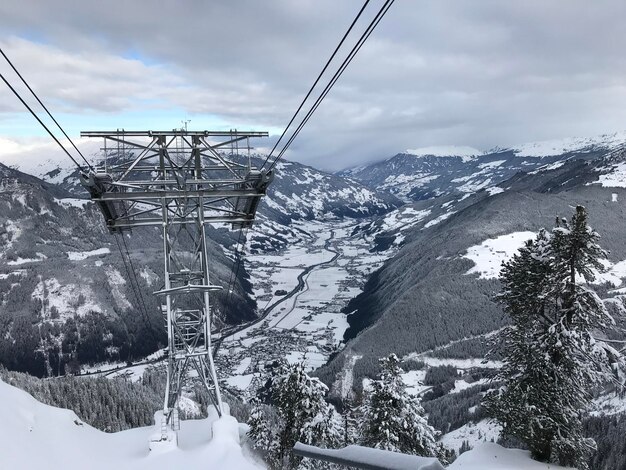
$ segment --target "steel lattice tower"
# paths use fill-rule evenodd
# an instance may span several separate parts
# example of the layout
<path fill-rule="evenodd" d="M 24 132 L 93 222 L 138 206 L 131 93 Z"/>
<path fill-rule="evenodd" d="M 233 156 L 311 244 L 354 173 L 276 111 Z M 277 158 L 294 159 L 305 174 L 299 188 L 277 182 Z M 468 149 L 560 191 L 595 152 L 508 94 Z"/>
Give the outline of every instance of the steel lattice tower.
<path fill-rule="evenodd" d="M 222 403 L 211 347 L 211 321 L 210 294 L 223 288 L 210 283 L 210 264 L 207 252 L 205 227 L 207 223 L 230 223 L 233 228 L 248 228 L 254 220 L 258 204 L 272 179 L 272 174 L 251 167 L 250 160 L 234 155 L 229 158 L 223 150 L 233 150 L 238 143 L 254 137 L 267 137 L 267 132 L 228 131 L 224 132 L 175 130 L 165 132 L 120 130 L 109 132 L 81 132 L 81 137 L 103 137 L 105 158 L 91 173 L 81 175 L 81 181 L 101 210 L 110 233 L 122 233 L 141 226 L 157 226 L 162 228 L 164 260 L 164 288 L 154 293 L 161 298 L 168 336 L 166 393 L 163 410 L 162 439 L 166 439 L 168 429 L 178 430 L 177 406 L 188 369 L 194 369 L 208 391 L 211 401 L 221 417 Z"/>

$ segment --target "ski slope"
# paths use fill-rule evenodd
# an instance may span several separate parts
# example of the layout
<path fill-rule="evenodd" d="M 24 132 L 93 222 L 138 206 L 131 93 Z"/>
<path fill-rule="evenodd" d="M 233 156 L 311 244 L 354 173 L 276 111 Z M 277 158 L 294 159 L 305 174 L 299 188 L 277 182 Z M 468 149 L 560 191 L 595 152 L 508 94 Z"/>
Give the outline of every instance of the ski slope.
<path fill-rule="evenodd" d="M 208 419 L 183 421 L 179 433 L 179 448 L 163 452 L 149 452 L 148 447 L 149 440 L 154 431 L 152 427 L 138 428 L 111 434 L 102 432 L 80 421 L 72 411 L 44 405 L 25 392 L 0 381 L 0 469 L 25 470 L 87 470 L 168 470 L 180 468 L 201 468 L 205 470 L 224 469 L 251 470 L 266 468 L 244 453 L 239 443 L 239 426 L 233 417 L 227 416 L 217 419 L 217 415 L 210 415 Z"/>

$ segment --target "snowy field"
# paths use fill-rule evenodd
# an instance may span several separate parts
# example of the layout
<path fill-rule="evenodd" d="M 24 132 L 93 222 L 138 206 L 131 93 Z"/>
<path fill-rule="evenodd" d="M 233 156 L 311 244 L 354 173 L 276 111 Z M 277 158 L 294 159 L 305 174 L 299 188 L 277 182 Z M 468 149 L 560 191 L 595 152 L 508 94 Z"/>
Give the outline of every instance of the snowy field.
<path fill-rule="evenodd" d="M 502 429 L 500 425 L 490 420 L 484 419 L 477 423 L 469 423 L 457 429 L 442 436 L 439 441 L 447 448 L 455 450 L 457 454 L 464 441 L 468 443 L 471 448 L 473 448 L 484 442 L 494 442 L 498 440 Z"/>
<path fill-rule="evenodd" d="M 527 240 L 535 238 L 536 233 L 528 231 L 515 232 L 484 241 L 480 244 L 469 247 L 463 257 L 467 258 L 474 262 L 475 266 L 471 268 L 465 273 L 466 275 L 479 274 L 479 278 L 484 279 L 492 279 L 497 278 L 502 267 L 502 263 L 508 261 L 524 244 Z M 601 273 L 594 269 L 595 280 L 593 284 L 599 284 L 607 282 L 611 283 L 614 287 L 620 287 L 623 283 L 622 279 L 626 277 L 626 260 L 622 260 L 615 263 L 605 259 L 601 260 L 605 271 Z M 619 294 L 623 292 L 613 291 L 611 292 Z"/>
<path fill-rule="evenodd" d="M 465 274 L 469 275 L 477 273 L 481 279 L 488 279 L 497 278 L 502 267 L 502 263 L 510 259 L 523 245 L 525 241 L 535 238 L 536 233 L 528 231 L 515 232 L 484 241 L 480 245 L 476 245 L 469 248 L 464 256 L 474 262 L 475 266 L 468 270 Z"/>
<path fill-rule="evenodd" d="M 626 163 L 621 162 L 617 164 L 612 167 L 610 171 L 604 174 L 600 175 L 598 182 L 600 184 L 604 187 L 626 187 Z"/>

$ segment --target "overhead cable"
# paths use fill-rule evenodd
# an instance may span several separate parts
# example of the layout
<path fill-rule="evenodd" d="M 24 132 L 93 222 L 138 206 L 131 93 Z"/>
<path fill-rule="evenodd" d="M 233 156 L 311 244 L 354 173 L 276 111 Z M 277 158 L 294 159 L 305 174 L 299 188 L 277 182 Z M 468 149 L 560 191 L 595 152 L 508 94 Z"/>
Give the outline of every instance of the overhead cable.
<path fill-rule="evenodd" d="M 154 331 L 148 315 L 147 310 L 136 276 L 128 248 L 122 234 L 121 236 L 125 248 L 126 258 L 119 239 L 117 232 L 114 235 L 118 248 L 130 285 L 132 291 L 137 302 L 138 309 L 142 315 L 142 317 L 149 333 L 157 344 L 159 340 Z M 132 283 L 134 276 L 135 284 Z M 127 264 L 126 257 L 129 259 Z"/>
<path fill-rule="evenodd" d="M 309 97 L 334 58 L 350 33 L 363 12 L 368 4 L 370 0 L 366 0 L 355 18 L 333 52 L 320 73 L 295 112 L 279 138 L 265 160 L 262 166 L 263 168 L 271 157 L 284 136 Z"/>
<path fill-rule="evenodd" d="M 9 88 L 39 123 L 47 132 L 59 146 L 64 152 L 74 163 L 82 172 L 82 168 L 76 160 L 66 149 L 61 143 L 41 120 L 37 115 L 23 99 L 19 94 L 6 79 L 0 72 L 0 77 L 5 83 Z"/>
<path fill-rule="evenodd" d="M 387 12 L 395 0 L 386 0 L 386 1 L 357 42 L 346 58 L 331 79 L 301 122 L 275 159 L 269 167 L 270 171 L 286 151 L 316 110 L 358 52 Z"/>
<path fill-rule="evenodd" d="M 33 90 L 7 56 L 4 51 L 0 47 L 0 53 L 8 63 L 24 84 L 31 93 L 46 112 L 59 129 L 72 145 L 76 151 L 81 157 L 85 162 L 90 169 L 93 170 L 93 168 L 75 144 L 55 118 Z"/>

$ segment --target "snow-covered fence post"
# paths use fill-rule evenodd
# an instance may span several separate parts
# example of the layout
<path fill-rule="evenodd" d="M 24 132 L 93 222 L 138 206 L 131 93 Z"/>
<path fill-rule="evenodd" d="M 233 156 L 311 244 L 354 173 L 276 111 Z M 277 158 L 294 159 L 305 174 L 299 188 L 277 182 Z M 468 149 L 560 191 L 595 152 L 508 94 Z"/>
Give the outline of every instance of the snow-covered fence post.
<path fill-rule="evenodd" d="M 324 449 L 309 445 L 297 442 L 293 449 L 293 453 L 299 456 L 366 470 L 445 470 L 442 465 L 435 457 L 424 457 L 365 447 L 355 445 L 351 445 L 340 449 Z"/>

